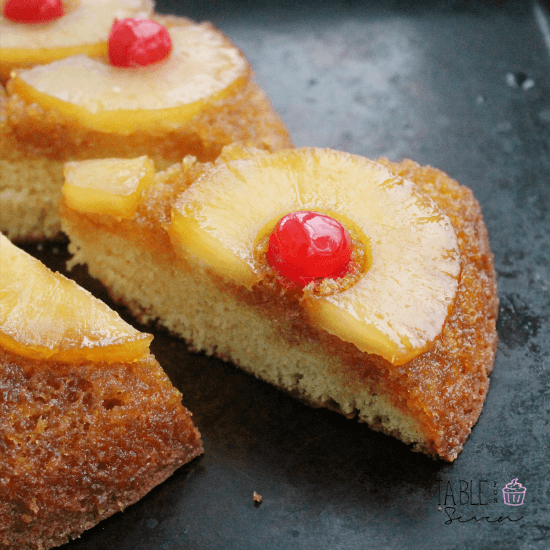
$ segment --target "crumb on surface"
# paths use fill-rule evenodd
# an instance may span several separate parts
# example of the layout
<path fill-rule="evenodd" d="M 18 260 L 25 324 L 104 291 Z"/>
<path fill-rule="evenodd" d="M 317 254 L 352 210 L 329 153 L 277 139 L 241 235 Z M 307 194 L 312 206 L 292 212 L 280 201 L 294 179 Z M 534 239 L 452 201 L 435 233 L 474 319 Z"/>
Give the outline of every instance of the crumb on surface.
<path fill-rule="evenodd" d="M 260 504 L 262 501 L 262 496 L 255 491 L 253 493 L 253 498 L 254 502 Z"/>

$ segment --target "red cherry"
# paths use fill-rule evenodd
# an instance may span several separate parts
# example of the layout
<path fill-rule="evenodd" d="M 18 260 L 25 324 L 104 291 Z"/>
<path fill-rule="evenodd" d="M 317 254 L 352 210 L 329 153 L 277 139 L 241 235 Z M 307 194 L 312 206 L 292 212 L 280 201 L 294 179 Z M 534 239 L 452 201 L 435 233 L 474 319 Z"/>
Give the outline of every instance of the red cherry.
<path fill-rule="evenodd" d="M 337 278 L 343 275 L 350 262 L 352 250 L 352 244 L 350 236 L 346 229 L 336 220 L 330 217 L 319 213 L 307 211 L 298 211 L 286 215 L 278 222 L 269 239 L 267 255 L 268 262 L 283 276 L 300 285 L 305 285 L 318 278 Z"/>
<path fill-rule="evenodd" d="M 166 28 L 156 21 L 149 19 L 126 18 L 121 20 L 115 19 L 109 36 L 108 53 L 111 65 L 119 67 L 144 66 L 160 61 L 169 55 L 172 47 L 172 41 Z"/>
<path fill-rule="evenodd" d="M 45 22 L 56 19 L 64 15 L 64 9 L 61 0 L 6 0 L 3 9 L 3 14 L 6 18 L 15 22 L 30 23 L 36 23 Z"/>

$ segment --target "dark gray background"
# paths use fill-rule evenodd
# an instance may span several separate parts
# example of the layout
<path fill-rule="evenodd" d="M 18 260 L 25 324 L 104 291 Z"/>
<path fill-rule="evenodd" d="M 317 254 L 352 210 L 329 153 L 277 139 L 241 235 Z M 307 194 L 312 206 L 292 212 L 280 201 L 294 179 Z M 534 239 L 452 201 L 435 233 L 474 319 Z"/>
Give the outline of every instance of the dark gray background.
<path fill-rule="evenodd" d="M 473 189 L 482 206 L 490 237 L 499 279 L 500 313 L 498 354 L 485 409 L 457 461 L 450 465 L 413 453 L 402 443 L 327 411 L 313 410 L 227 364 L 187 352 L 183 343 L 157 332 L 152 349 L 181 393 L 204 437 L 206 454 L 178 472 L 139 503 L 104 522 L 67 547 L 73 550 L 278 549 L 361 549 L 458 548 L 545 549 L 550 547 L 549 475 L 550 361 L 550 247 L 549 242 L 550 42 L 545 5 L 529 2 L 434 1 L 430 2 L 357 2 L 205 1 L 158 2 L 158 10 L 214 22 L 245 52 L 256 72 L 258 80 L 289 127 L 297 146 L 327 146 L 371 157 L 408 158 L 440 168 Z M 504 506 L 501 488 L 515 477 L 528 489 L 523 507 Z M 26 248 L 56 269 L 66 260 L 66 249 L 47 244 Z M 101 287 L 79 269 L 72 276 L 110 303 Z M 252 498 L 253 490 L 263 495 L 263 504 L 255 507 Z"/>

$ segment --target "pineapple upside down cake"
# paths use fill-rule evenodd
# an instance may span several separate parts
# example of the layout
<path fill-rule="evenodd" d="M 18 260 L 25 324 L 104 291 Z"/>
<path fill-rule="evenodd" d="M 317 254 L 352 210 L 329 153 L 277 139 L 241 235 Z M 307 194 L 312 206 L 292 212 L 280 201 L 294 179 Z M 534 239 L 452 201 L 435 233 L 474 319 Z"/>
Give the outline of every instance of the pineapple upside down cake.
<path fill-rule="evenodd" d="M 413 449 L 450 461 L 456 458 L 481 412 L 495 355 L 497 303 L 495 271 L 481 210 L 471 191 L 440 171 L 405 160 L 397 164 L 381 158 L 378 162 L 330 149 L 290 149 L 272 153 L 235 145 L 226 147 L 215 163 L 201 163 L 191 156 L 153 177 L 152 160 L 146 157 L 76 162 L 66 165 L 61 211 L 62 225 L 71 242 L 72 264 L 87 264 L 90 274 L 103 282 L 115 299 L 124 302 L 141 322 L 156 322 L 185 339 L 193 348 L 225 359 L 316 407 L 328 407 L 413 445 Z"/>
<path fill-rule="evenodd" d="M 148 349 L 153 336 L 136 331 L 103 303 L 73 282 L 49 270 L 0 234 L 0 548 L 45 550 L 68 542 L 107 517 L 137 501 L 181 466 L 202 453 L 200 434 L 191 421 L 191 414 L 181 405 L 181 397 Z"/>
<path fill-rule="evenodd" d="M 150 156 L 158 168 L 165 168 L 191 154 L 203 161 L 214 161 L 224 145 L 241 141 L 270 151 L 292 146 L 288 131 L 261 88 L 255 83 L 250 65 L 240 50 L 222 33 L 208 23 L 196 23 L 184 18 L 154 15 L 149 0 L 82 0 L 63 4 L 58 0 L 6 0 L 0 20 L 0 74 L 6 84 L 0 95 L 0 229 L 12 239 L 24 240 L 56 237 L 60 230 L 57 206 L 63 181 L 63 162 L 96 158 Z M 53 3 L 61 6 L 59 10 L 44 10 Z"/>

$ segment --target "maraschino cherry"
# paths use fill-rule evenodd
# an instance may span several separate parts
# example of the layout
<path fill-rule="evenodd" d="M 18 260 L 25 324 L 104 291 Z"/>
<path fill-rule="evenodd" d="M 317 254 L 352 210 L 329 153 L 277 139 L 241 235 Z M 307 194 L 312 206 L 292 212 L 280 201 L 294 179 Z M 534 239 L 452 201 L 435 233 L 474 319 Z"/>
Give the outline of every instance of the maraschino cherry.
<path fill-rule="evenodd" d="M 352 250 L 352 243 L 348 231 L 336 220 L 328 216 L 316 212 L 306 211 L 299 211 L 288 214 L 279 220 L 269 239 L 267 255 L 268 262 L 282 275 L 292 281 L 304 286 L 317 279 L 324 278 L 337 278 L 344 275 L 350 262 Z"/>
<path fill-rule="evenodd" d="M 15 22 L 30 23 L 38 23 L 50 21 L 58 18 L 64 15 L 64 8 L 61 0 L 6 0 L 3 7 L 3 15 L 8 19 Z"/>
<path fill-rule="evenodd" d="M 172 41 L 166 28 L 156 21 L 149 19 L 126 18 L 114 21 L 109 37 L 108 50 L 109 60 L 112 66 L 124 67 L 146 66 L 162 60 L 168 56 L 172 47 Z"/>

